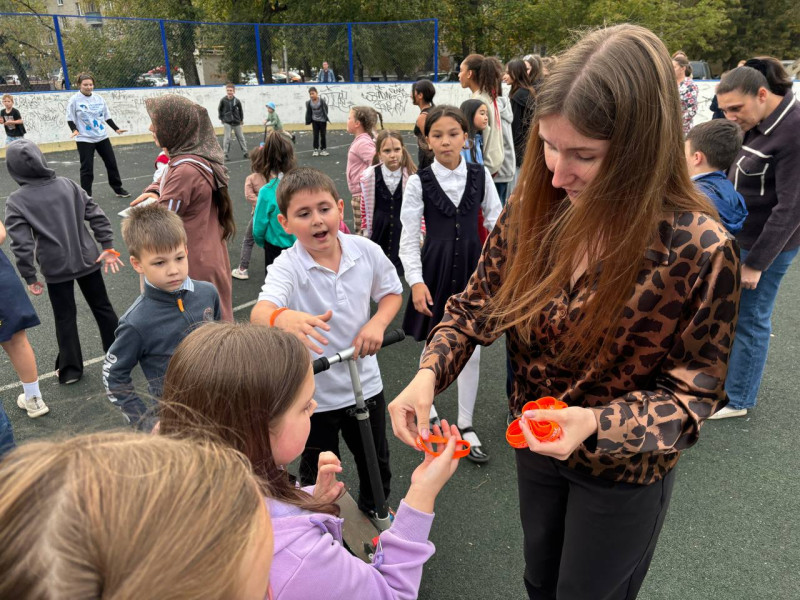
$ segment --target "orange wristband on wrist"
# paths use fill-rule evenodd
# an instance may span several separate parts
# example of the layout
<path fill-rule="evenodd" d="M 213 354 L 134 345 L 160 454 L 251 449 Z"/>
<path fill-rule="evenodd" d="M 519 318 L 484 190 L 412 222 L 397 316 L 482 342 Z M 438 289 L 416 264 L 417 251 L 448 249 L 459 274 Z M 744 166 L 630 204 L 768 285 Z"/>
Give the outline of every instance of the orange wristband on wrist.
<path fill-rule="evenodd" d="M 271 315 L 269 320 L 269 324 L 270 328 L 275 326 L 275 321 L 278 315 L 284 311 L 288 310 L 288 307 L 283 307 L 276 309 Z"/>
<path fill-rule="evenodd" d="M 116 257 L 120 257 L 121 253 L 117 251 L 112 248 L 110 248 L 105 251 L 110 253 Z"/>

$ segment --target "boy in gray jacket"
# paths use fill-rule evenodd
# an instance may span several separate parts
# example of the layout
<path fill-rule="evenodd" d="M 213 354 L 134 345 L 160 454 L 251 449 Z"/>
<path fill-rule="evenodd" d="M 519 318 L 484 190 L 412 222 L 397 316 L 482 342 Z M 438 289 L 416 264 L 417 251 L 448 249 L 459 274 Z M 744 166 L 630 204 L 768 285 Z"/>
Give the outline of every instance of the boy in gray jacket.
<path fill-rule="evenodd" d="M 161 397 L 164 377 L 170 359 L 175 349 L 185 336 L 202 323 L 221 319 L 220 300 L 216 289 L 211 283 L 193 280 L 188 277 L 187 239 L 182 220 L 178 215 L 157 204 L 133 208 L 121 226 L 123 238 L 129 249 L 131 266 L 145 278 L 144 291 L 120 319 L 115 341 L 107 353 L 103 368 L 103 379 L 109 399 L 121 409 L 133 426 L 149 431 L 154 426 L 155 418 L 147 413 L 147 406 L 137 394 L 132 383 L 131 373 L 138 362 L 147 380 L 150 397 L 157 399 Z"/>
<path fill-rule="evenodd" d="M 74 295 L 74 282 L 78 283 L 99 327 L 104 351 L 108 350 L 113 340 L 118 318 L 108 298 L 100 268 L 102 262 L 105 272 L 116 272 L 122 263 L 113 247 L 113 234 L 110 222 L 98 205 L 73 181 L 56 175 L 49 167 L 40 149 L 32 141 L 22 139 L 8 146 L 6 164 L 9 174 L 21 187 L 6 199 L 5 224 L 19 272 L 28 285 L 29 292 L 37 296 L 43 293 L 45 286 L 38 280 L 34 257 L 44 277 L 53 310 L 59 354 L 56 360 L 59 382 L 65 384 L 77 382 L 83 374 L 83 361 L 77 325 L 77 311 Z M 83 221 L 88 221 L 94 235 L 93 240 Z M 97 249 L 97 242 L 103 247 L 102 253 Z"/>

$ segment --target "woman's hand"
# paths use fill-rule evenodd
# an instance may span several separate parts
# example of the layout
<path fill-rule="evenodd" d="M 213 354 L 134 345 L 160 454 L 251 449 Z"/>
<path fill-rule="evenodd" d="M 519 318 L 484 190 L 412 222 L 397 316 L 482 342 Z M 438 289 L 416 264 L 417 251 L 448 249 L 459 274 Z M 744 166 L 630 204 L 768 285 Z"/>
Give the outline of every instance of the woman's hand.
<path fill-rule="evenodd" d="M 28 285 L 28 288 L 31 294 L 35 296 L 39 296 L 43 293 L 44 287 L 42 283 L 37 281 L 32 284 Z"/>
<path fill-rule="evenodd" d="M 762 271 L 754 269 L 742 263 L 741 270 L 741 284 L 743 289 L 756 289 L 761 277 Z"/>
<path fill-rule="evenodd" d="M 433 301 L 427 285 L 423 283 L 419 283 L 412 286 L 412 301 L 415 309 L 420 313 L 429 317 L 433 316 L 432 313 L 428 307 L 433 305 Z"/>
<path fill-rule="evenodd" d="M 455 442 L 461 438 L 458 428 L 454 425 L 449 425 L 446 420 L 442 420 L 442 427 L 434 426 L 434 434 L 443 436 L 447 441 L 446 446 L 438 445 L 435 451 L 441 450 L 441 454 L 435 457 L 431 454 L 425 453 L 423 462 L 416 468 L 411 477 L 411 485 L 404 499 L 406 503 L 413 508 L 428 513 L 433 512 L 435 498 L 457 469 L 459 461 L 453 458 L 456 446 Z"/>
<path fill-rule="evenodd" d="M 123 129 L 118 129 L 114 131 L 119 135 L 121 135 L 127 132 L 129 130 Z"/>
<path fill-rule="evenodd" d="M 396 437 L 411 447 L 416 448 L 416 439 L 419 434 L 426 441 L 429 436 L 429 421 L 430 409 L 433 403 L 435 388 L 435 375 L 430 369 L 421 369 L 407 387 L 388 405 L 393 431 Z"/>
<path fill-rule="evenodd" d="M 130 206 L 136 206 L 141 203 L 148 199 L 153 199 L 158 200 L 159 196 L 152 192 L 148 192 L 142 194 L 135 199 L 131 203 L 130 201 Z"/>
<path fill-rule="evenodd" d="M 117 273 L 120 266 L 124 266 L 124 262 L 121 260 L 116 252 L 112 250 L 104 250 L 95 262 L 98 263 L 103 262 L 104 272 L 107 274 L 110 268 L 112 273 Z"/>
<path fill-rule="evenodd" d="M 79 131 L 76 129 L 71 132 L 71 138 L 74 138 L 79 135 Z"/>
<path fill-rule="evenodd" d="M 565 460 L 589 437 L 597 431 L 597 422 L 594 412 L 586 408 L 578 407 L 569 407 L 561 410 L 528 410 L 523 413 L 521 429 L 531 451 L 560 460 Z M 561 435 L 557 440 L 549 442 L 541 442 L 532 434 L 526 420 L 539 421 L 551 421 L 558 424 L 561 428 Z"/>
<path fill-rule="evenodd" d="M 318 501 L 327 503 L 334 502 L 340 497 L 344 490 L 344 483 L 336 480 L 336 474 L 343 472 L 339 458 L 332 452 L 326 451 L 320 453 L 318 461 L 318 473 L 314 490 L 313 497 Z"/>

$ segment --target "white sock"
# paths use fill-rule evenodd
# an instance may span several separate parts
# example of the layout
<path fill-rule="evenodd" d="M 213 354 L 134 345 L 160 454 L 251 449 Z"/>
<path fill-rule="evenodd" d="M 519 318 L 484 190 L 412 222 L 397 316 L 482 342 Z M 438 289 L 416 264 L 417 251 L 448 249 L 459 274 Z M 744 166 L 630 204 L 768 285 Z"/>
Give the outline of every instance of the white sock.
<path fill-rule="evenodd" d="M 434 405 L 431 405 L 429 416 L 429 420 L 433 420 L 437 418 L 438 418 L 438 414 Z"/>
<path fill-rule="evenodd" d="M 476 403 L 480 371 L 480 346 L 476 346 L 475 350 L 457 379 L 458 395 L 458 415 L 457 424 L 460 429 L 472 426 L 474 409 Z"/>
<path fill-rule="evenodd" d="M 33 397 L 37 397 L 41 398 L 41 394 L 39 386 L 39 381 L 38 379 L 31 383 L 23 383 L 23 387 L 26 399 L 27 401 Z"/>

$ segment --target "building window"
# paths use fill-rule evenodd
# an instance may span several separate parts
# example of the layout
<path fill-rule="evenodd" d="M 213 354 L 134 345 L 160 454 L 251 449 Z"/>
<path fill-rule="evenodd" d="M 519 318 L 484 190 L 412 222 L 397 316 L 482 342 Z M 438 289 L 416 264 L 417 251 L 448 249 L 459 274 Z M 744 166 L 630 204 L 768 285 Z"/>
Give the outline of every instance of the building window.
<path fill-rule="evenodd" d="M 59 6 L 63 6 L 64 2 L 64 0 L 57 0 L 57 5 Z"/>
<path fill-rule="evenodd" d="M 84 14 L 82 10 L 81 5 L 80 3 L 76 3 L 76 7 L 77 15 L 81 16 L 85 15 Z"/>

